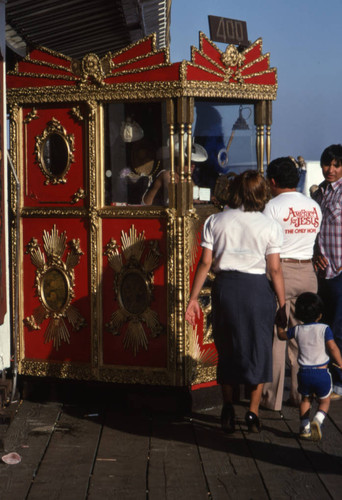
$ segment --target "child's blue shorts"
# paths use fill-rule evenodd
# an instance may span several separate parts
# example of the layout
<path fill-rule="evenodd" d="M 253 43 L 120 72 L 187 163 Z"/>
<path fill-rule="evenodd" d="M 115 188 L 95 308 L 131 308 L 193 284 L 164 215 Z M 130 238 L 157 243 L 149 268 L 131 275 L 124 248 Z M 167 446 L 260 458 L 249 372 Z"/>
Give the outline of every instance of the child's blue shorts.
<path fill-rule="evenodd" d="M 303 396 L 309 397 L 311 395 L 315 394 L 318 398 L 323 399 L 329 396 L 332 390 L 332 382 L 331 375 L 328 368 L 324 368 L 320 369 L 316 368 L 308 368 L 300 367 L 298 374 L 298 392 Z"/>

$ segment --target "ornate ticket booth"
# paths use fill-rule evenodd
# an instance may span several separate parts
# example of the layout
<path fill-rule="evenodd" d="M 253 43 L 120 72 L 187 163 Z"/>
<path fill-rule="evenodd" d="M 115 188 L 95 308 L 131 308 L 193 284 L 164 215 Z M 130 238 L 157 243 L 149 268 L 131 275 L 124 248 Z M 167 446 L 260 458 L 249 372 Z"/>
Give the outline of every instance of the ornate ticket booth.
<path fill-rule="evenodd" d="M 191 49 L 191 61 L 170 64 L 168 49 L 156 51 L 155 36 L 150 36 L 116 53 L 100 58 L 92 53 L 78 61 L 43 48 L 34 50 L 8 74 L 8 100 L 10 119 L 10 152 L 16 174 L 12 176 L 11 206 L 13 215 L 12 234 L 12 288 L 13 324 L 18 323 L 14 341 L 19 374 L 73 379 L 197 388 L 215 383 L 216 352 L 211 338 L 210 275 L 201 295 L 203 315 L 195 330 L 185 322 L 184 314 L 196 264 L 200 256 L 199 237 L 204 219 L 222 204 L 218 188 L 227 174 L 252 168 L 261 170 L 270 153 L 271 103 L 276 97 L 277 83 L 276 70 L 270 67 L 268 54 L 263 55 L 261 38 L 244 50 L 231 45 L 223 52 L 204 35 L 200 33 L 200 47 Z M 159 195 L 150 200 L 147 194 L 159 183 Z"/>

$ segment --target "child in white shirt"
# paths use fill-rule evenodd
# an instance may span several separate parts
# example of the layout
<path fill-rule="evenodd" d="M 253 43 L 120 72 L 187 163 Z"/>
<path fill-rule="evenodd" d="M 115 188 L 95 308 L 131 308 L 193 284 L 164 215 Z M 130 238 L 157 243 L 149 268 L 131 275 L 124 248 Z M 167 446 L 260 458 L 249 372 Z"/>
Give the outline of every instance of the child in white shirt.
<path fill-rule="evenodd" d="M 299 366 L 298 379 L 298 391 L 302 396 L 300 407 L 300 437 L 305 439 L 320 440 L 322 436 L 321 427 L 329 409 L 332 386 L 331 376 L 328 367 L 331 356 L 341 370 L 342 366 L 342 359 L 340 350 L 334 340 L 332 331 L 328 325 L 319 322 L 323 312 L 323 303 L 319 296 L 310 292 L 305 292 L 299 296 L 295 304 L 295 317 L 304 323 L 296 325 L 286 331 L 278 325 L 278 337 L 282 340 L 287 340 L 294 338 L 298 344 L 298 362 Z M 314 394 L 318 398 L 319 408 L 310 424 L 310 417 L 311 401 Z"/>

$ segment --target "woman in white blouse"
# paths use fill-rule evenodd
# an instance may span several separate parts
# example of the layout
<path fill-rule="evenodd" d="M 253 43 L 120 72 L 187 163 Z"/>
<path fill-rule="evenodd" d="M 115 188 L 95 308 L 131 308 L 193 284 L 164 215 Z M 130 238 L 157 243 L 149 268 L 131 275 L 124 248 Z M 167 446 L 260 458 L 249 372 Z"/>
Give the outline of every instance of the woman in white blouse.
<path fill-rule="evenodd" d="M 263 383 L 272 380 L 272 342 L 277 298 L 280 306 L 279 321 L 284 320 L 285 298 L 283 278 L 279 255 L 283 239 L 282 229 L 278 223 L 267 218 L 262 212 L 269 197 L 268 185 L 262 175 L 252 169 L 236 177 L 231 183 L 229 191 L 228 208 L 222 212 L 212 215 L 205 221 L 202 237 L 202 255 L 196 271 L 185 318 L 192 326 L 200 316 L 200 308 L 198 297 L 208 272 L 211 268 L 217 274 L 212 288 L 213 331 L 214 339 L 218 354 L 217 381 L 222 386 L 223 404 L 221 416 L 221 424 L 224 431 L 235 432 L 235 415 L 232 403 L 234 385 L 245 384 L 250 387 L 250 406 L 245 418 L 249 432 L 260 432 L 259 407 Z M 271 280 L 267 278 L 266 271 Z"/>

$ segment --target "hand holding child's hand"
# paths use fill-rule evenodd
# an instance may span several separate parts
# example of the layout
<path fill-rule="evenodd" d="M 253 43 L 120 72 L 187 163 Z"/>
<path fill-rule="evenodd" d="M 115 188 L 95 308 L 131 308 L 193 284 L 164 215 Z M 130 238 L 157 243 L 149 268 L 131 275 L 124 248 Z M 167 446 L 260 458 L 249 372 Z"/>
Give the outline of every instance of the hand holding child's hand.
<path fill-rule="evenodd" d="M 287 327 L 287 320 L 286 311 L 286 307 L 285 305 L 278 309 L 278 310 L 276 314 L 275 321 L 275 325 L 281 327 L 282 329 L 286 329 Z"/>

